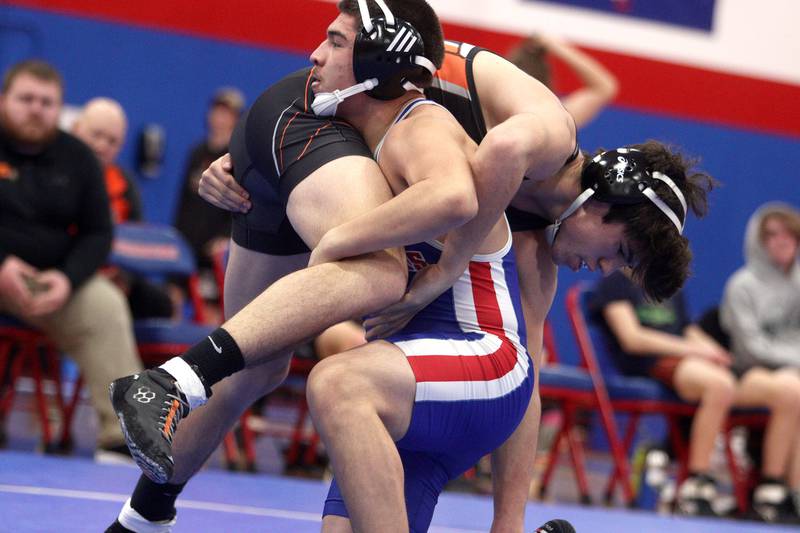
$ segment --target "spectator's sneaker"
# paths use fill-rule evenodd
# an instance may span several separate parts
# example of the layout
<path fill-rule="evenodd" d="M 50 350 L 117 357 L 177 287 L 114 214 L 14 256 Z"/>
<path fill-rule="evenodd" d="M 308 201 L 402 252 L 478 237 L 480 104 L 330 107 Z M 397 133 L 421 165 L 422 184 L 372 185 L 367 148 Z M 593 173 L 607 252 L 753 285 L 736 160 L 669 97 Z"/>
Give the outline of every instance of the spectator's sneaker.
<path fill-rule="evenodd" d="M 171 445 L 177 425 L 189 411 L 189 404 L 172 376 L 160 367 L 115 380 L 109 387 L 112 404 L 117 415 L 131 455 L 147 477 L 156 483 L 163 484 L 169 480 L 172 474 L 174 463 L 171 449 Z"/>
<path fill-rule="evenodd" d="M 757 486 L 753 494 L 752 508 L 757 518 L 765 522 L 771 523 L 790 524 L 800 524 L 800 520 L 789 490 L 784 485 L 777 483 L 763 483 Z"/>
<path fill-rule="evenodd" d="M 713 479 L 704 475 L 696 475 L 688 478 L 679 486 L 676 503 L 676 513 L 687 516 L 718 516 L 714 510 L 713 503 L 717 496 L 716 486 Z"/>

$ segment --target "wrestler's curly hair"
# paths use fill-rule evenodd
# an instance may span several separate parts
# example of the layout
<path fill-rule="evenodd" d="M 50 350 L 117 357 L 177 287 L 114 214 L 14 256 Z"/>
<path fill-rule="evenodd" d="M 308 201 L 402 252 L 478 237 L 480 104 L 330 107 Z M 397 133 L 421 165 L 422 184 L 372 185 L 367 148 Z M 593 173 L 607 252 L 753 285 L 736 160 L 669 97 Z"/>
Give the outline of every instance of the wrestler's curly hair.
<path fill-rule="evenodd" d="M 651 300 L 659 301 L 671 297 L 682 287 L 689 276 L 692 256 L 688 239 L 679 233 L 674 225 L 656 205 L 649 201 L 631 205 L 613 205 L 603 219 L 605 223 L 617 222 L 625 224 L 625 234 L 633 248 L 635 259 L 632 276 Z M 680 189 L 685 198 L 688 210 L 700 218 L 706 214 L 708 206 L 707 195 L 719 182 L 704 172 L 693 170 L 698 160 L 683 155 L 674 147 L 655 140 L 649 140 L 643 143 L 628 146 L 639 150 L 645 154 L 650 172 L 657 171 L 669 176 Z M 654 179 L 653 190 L 675 213 L 683 221 L 686 215 L 678 198 L 666 184 Z M 584 167 L 591 162 L 591 158 L 585 158 Z"/>

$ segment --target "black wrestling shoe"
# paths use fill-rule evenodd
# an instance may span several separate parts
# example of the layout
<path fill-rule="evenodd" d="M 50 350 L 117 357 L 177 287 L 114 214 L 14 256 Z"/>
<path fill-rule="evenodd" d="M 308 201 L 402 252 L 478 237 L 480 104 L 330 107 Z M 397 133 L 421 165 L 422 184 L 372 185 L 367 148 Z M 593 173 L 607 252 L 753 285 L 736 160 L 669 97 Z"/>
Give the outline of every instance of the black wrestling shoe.
<path fill-rule="evenodd" d="M 172 456 L 171 445 L 176 428 L 181 419 L 189 413 L 189 404 L 172 376 L 160 367 L 115 380 L 109 387 L 111 401 L 118 418 L 129 449 L 135 461 L 149 479 L 156 483 L 162 484 L 167 483 L 173 472 L 174 461 Z"/>
<path fill-rule="evenodd" d="M 547 522 L 532 532 L 535 533 L 576 533 L 575 529 L 568 521 L 561 519 L 555 519 Z"/>

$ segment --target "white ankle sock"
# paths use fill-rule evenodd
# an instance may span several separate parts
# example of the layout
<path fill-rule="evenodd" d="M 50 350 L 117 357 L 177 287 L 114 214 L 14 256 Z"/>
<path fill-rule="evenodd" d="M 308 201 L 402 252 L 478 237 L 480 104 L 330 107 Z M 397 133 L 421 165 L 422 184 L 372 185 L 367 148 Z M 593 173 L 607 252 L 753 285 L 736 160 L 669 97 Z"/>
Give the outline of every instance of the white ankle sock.
<path fill-rule="evenodd" d="M 130 530 L 139 533 L 170 533 L 172 528 L 176 522 L 176 518 L 166 521 L 153 522 L 149 521 L 132 508 L 130 503 L 132 499 L 128 498 L 119 514 L 117 519 L 121 525 Z"/>
<path fill-rule="evenodd" d="M 174 357 L 159 367 L 165 370 L 175 378 L 179 388 L 186 397 L 191 409 L 204 405 L 207 401 L 205 390 L 202 382 L 199 377 L 185 361 L 179 357 Z"/>

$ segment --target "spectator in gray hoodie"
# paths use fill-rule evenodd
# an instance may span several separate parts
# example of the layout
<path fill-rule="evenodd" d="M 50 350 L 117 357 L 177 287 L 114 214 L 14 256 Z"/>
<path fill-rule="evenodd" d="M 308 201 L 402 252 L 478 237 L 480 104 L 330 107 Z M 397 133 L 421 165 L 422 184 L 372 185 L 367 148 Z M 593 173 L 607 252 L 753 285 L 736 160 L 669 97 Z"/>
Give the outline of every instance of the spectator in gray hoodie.
<path fill-rule="evenodd" d="M 797 258 L 800 248 L 800 211 L 790 205 L 775 202 L 762 205 L 751 217 L 747 226 L 744 249 L 747 264 L 733 274 L 726 284 L 721 311 L 722 325 L 731 338 L 734 369 L 754 402 L 759 399 L 770 406 L 771 417 L 766 430 L 764 449 L 772 451 L 763 458 L 763 478 L 753 495 L 754 509 L 766 520 L 775 515 L 779 521 L 788 512 L 800 515 L 800 263 Z M 791 509 L 791 493 L 786 489 L 792 489 L 795 509 Z"/>

